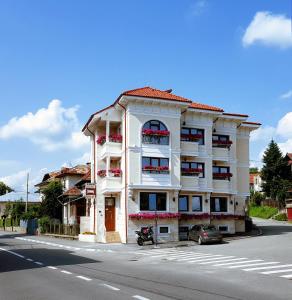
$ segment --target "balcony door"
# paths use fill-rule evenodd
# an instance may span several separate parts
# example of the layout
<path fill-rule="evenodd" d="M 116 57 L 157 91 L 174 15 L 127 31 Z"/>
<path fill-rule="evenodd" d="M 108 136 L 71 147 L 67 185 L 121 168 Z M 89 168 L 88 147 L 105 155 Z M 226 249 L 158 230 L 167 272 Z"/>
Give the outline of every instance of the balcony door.
<path fill-rule="evenodd" d="M 106 231 L 115 231 L 115 198 L 111 197 L 106 197 L 105 200 L 105 223 Z"/>

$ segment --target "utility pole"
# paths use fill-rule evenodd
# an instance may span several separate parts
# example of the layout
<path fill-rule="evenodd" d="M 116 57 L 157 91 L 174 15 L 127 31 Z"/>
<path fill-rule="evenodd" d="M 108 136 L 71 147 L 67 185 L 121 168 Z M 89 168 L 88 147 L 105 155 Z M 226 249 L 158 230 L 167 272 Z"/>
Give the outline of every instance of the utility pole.
<path fill-rule="evenodd" d="M 27 186 L 26 193 L 26 201 L 25 212 L 27 212 L 28 208 L 28 196 L 29 192 L 28 189 L 29 177 L 29 173 L 27 173 L 27 183 L 26 188 Z"/>

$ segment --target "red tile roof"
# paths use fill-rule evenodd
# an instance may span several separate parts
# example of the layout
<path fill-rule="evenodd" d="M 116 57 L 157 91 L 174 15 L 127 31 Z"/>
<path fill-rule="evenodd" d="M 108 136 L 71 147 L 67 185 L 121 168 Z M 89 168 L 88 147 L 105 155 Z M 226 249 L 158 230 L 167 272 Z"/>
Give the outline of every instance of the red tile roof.
<path fill-rule="evenodd" d="M 169 100 L 174 101 L 189 103 L 192 101 L 188 99 L 183 97 L 172 94 L 172 89 L 163 91 L 149 87 L 142 87 L 144 88 L 139 88 L 123 92 L 121 95 L 128 96 L 137 96 L 147 98 L 153 98 Z"/>
<path fill-rule="evenodd" d="M 204 110 L 214 111 L 219 112 L 223 112 L 224 110 L 220 108 L 213 106 L 208 105 L 194 102 L 192 102 L 190 106 L 190 108 Z"/>
<path fill-rule="evenodd" d="M 81 191 L 76 187 L 75 186 L 71 188 L 62 194 L 64 195 L 62 196 L 78 196 L 82 195 Z"/>
<path fill-rule="evenodd" d="M 61 169 L 60 173 L 55 177 L 58 178 L 59 178 L 70 175 L 85 175 L 88 171 L 88 166 L 86 165 L 78 165 L 72 168 L 69 168 L 65 167 Z"/>

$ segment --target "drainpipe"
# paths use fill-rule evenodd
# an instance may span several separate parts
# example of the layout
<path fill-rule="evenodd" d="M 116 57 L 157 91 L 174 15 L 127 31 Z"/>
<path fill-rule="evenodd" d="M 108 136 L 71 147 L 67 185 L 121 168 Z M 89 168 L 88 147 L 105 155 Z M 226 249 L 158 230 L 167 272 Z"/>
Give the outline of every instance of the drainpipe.
<path fill-rule="evenodd" d="M 94 160 L 93 169 L 93 179 L 95 185 L 96 183 L 96 176 L 95 172 L 96 160 L 96 146 L 95 135 L 89 128 L 87 123 L 86 129 L 87 128 L 93 138 L 94 143 L 93 144 L 93 152 Z M 95 229 L 96 225 L 96 194 L 93 205 L 94 203 L 94 223 L 93 232 L 96 233 Z"/>
<path fill-rule="evenodd" d="M 126 110 L 125 106 L 124 106 L 118 102 L 117 102 L 122 108 L 124 111 L 124 132 L 125 150 L 125 154 L 124 152 L 125 158 L 124 156 L 125 162 L 125 221 L 126 239 L 126 244 L 128 240 L 128 207 L 127 209 L 128 203 L 127 204 L 128 199 L 128 195 L 127 182 L 127 125 L 126 114 Z"/>

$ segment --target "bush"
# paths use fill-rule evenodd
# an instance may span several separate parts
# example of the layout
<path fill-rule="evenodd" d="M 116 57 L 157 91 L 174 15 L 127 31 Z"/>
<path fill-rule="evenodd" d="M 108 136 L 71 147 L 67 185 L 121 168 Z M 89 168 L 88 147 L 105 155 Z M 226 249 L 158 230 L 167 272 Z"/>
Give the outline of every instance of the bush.
<path fill-rule="evenodd" d="M 287 214 L 285 213 L 281 213 L 277 215 L 273 218 L 276 220 L 279 221 L 287 221 Z"/>
<path fill-rule="evenodd" d="M 48 226 L 49 226 L 50 222 L 50 218 L 47 216 L 45 216 L 41 218 L 40 217 L 39 222 L 40 232 L 43 233 L 45 233 Z"/>
<path fill-rule="evenodd" d="M 271 207 L 267 206 L 257 206 L 251 205 L 249 209 L 249 216 L 253 217 L 257 217 L 265 219 L 269 219 L 270 218 L 278 213 L 278 209 L 276 208 Z"/>

